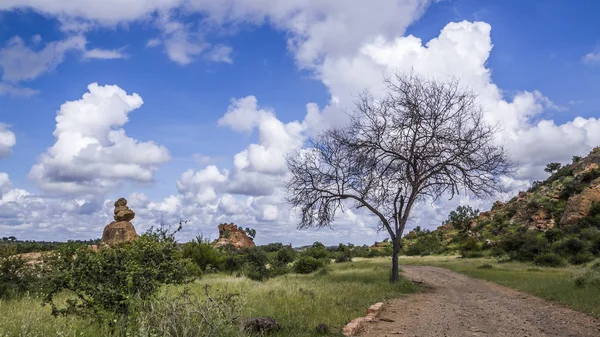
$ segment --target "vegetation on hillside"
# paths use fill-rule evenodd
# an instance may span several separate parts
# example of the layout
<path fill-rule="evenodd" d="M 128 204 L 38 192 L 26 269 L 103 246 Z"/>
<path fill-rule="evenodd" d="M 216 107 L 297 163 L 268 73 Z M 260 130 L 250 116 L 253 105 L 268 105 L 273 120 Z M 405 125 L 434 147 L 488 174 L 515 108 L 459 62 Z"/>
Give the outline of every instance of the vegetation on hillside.
<path fill-rule="evenodd" d="M 436 230 L 429 231 L 418 228 L 407 235 L 403 247 L 403 254 L 410 255 L 458 254 L 464 258 L 495 257 L 500 262 L 515 261 L 532 263 L 537 266 L 550 267 L 563 267 L 569 264 L 584 266 L 582 284 L 596 284 L 597 271 L 591 269 L 592 261 L 600 256 L 600 184 L 600 148 L 596 148 L 586 157 L 575 156 L 571 164 L 564 166 L 557 163 L 549 163 L 545 171 L 551 174 L 545 181 L 536 181 L 527 192 L 523 192 L 506 203 L 496 202 L 490 211 L 481 213 L 466 206 L 460 206 L 450 214 L 446 222 Z M 592 280 L 587 283 L 584 279 Z"/>

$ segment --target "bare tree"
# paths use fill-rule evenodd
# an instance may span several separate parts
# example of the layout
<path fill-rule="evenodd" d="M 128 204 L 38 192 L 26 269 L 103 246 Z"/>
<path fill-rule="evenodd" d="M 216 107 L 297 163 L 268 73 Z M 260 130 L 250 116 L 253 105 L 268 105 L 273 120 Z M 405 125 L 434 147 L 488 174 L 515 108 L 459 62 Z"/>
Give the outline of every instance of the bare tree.
<path fill-rule="evenodd" d="M 398 280 L 398 257 L 401 237 L 413 208 L 417 203 L 427 199 L 435 201 L 442 196 L 453 197 L 461 191 L 468 192 L 480 197 L 488 196 L 502 189 L 499 177 L 512 173 L 512 166 L 503 148 L 494 144 L 494 138 L 497 128 L 484 123 L 481 109 L 473 93 L 461 89 L 457 80 L 439 81 L 425 79 L 412 73 L 384 79 L 387 89 L 385 97 L 378 100 L 365 91 L 357 100 L 349 124 L 340 128 L 327 130 L 315 139 L 309 141 L 307 146 L 286 158 L 292 176 L 288 184 L 288 203 L 301 210 L 300 228 L 331 226 L 337 211 L 345 207 L 366 208 L 379 219 L 378 229 L 388 231 L 393 246 L 392 283 Z"/>

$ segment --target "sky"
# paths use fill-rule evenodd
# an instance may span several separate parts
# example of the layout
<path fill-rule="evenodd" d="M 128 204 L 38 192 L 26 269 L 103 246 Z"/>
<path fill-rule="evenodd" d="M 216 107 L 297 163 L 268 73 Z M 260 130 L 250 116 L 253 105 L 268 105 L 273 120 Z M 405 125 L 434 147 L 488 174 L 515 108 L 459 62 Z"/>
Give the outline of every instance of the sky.
<path fill-rule="evenodd" d="M 454 76 L 477 95 L 487 122 L 502 126 L 497 140 L 519 166 L 515 176 L 503 178 L 508 192 L 483 200 L 464 195 L 417 205 L 407 227 L 436 228 L 457 205 L 470 205 L 484 211 L 496 200 L 505 200 L 548 174 L 542 170 L 547 162 L 569 163 L 573 155 L 585 155 L 600 144 L 600 24 L 595 16 L 600 10 L 598 1 L 583 1 L 369 0 L 127 0 L 72 0 L 0 0 L 0 235 L 35 240 L 97 239 L 112 218 L 114 200 L 124 196 L 136 214 L 133 224 L 140 233 L 161 223 L 175 225 L 182 219 L 189 220 L 177 236 L 184 242 L 200 234 L 216 239 L 218 223 L 232 223 L 257 229 L 256 243 L 280 242 L 302 245 L 314 242 L 369 244 L 386 236 L 376 231 L 378 221 L 362 210 L 348 209 L 337 215 L 333 228 L 297 230 L 298 213 L 285 203 L 286 155 L 302 147 L 303 142 L 327 128 L 343 125 L 357 93 L 367 88 L 377 96 L 383 94 L 382 78 L 395 72 L 411 71 L 434 80 Z"/>

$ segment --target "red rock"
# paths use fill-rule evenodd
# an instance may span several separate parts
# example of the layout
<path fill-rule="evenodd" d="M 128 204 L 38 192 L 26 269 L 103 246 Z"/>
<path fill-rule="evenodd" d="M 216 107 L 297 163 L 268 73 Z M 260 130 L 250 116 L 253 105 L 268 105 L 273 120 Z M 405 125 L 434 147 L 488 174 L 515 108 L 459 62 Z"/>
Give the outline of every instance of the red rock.
<path fill-rule="evenodd" d="M 231 224 L 218 224 L 219 233 L 219 237 L 214 243 L 214 247 L 217 248 L 226 246 L 231 245 L 238 249 L 241 248 L 255 247 L 254 241 L 247 235 L 245 231 L 239 228 L 235 224 L 231 223 Z"/>

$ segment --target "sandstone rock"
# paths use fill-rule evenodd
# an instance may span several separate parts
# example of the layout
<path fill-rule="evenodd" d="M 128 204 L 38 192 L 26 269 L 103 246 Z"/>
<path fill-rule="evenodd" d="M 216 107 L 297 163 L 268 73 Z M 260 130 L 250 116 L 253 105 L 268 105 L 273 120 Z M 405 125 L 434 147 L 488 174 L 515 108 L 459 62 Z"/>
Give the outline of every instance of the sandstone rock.
<path fill-rule="evenodd" d="M 504 205 L 504 203 L 500 201 L 496 201 L 495 203 L 494 201 L 493 207 L 492 205 L 491 211 L 494 211 L 499 209 L 503 207 Z"/>
<path fill-rule="evenodd" d="M 589 214 L 593 203 L 600 202 L 600 177 L 591 182 L 592 183 L 579 194 L 571 196 L 568 200 L 561 221 L 562 224 L 572 225 L 577 223 L 581 219 Z"/>
<path fill-rule="evenodd" d="M 530 218 L 529 225 L 529 229 L 536 229 L 543 232 L 547 231 L 555 226 L 555 221 L 553 216 L 541 205 Z"/>
<path fill-rule="evenodd" d="M 105 245 L 113 245 L 133 241 L 139 237 L 130 221 L 134 219 L 135 213 L 127 207 L 127 199 L 121 198 L 115 202 L 114 218 L 115 220 L 105 227 L 102 236 L 101 243 Z"/>
<path fill-rule="evenodd" d="M 580 170 L 576 172 L 574 172 L 574 176 L 576 177 L 582 174 L 595 170 L 599 168 L 598 164 L 594 163 L 592 163 L 584 167 Z"/>
<path fill-rule="evenodd" d="M 231 224 L 218 224 L 219 234 L 219 238 L 215 242 L 213 247 L 217 248 L 226 246 L 231 245 L 236 248 L 242 248 L 255 247 L 255 244 L 252 239 L 248 236 L 244 230 L 240 230 L 235 224 L 231 223 Z"/>
<path fill-rule="evenodd" d="M 130 210 L 125 210 L 127 211 L 120 211 L 114 215 L 114 216 L 115 221 L 124 221 L 128 222 L 134 219 L 135 215 L 135 213 L 134 212 Z"/>
<path fill-rule="evenodd" d="M 253 317 L 255 318 L 249 318 L 245 320 L 242 324 L 242 330 L 245 332 L 256 333 L 262 336 L 263 335 L 272 332 L 279 331 L 280 327 L 279 323 L 275 320 L 271 318 Z"/>
<path fill-rule="evenodd" d="M 375 320 L 381 311 L 383 307 L 383 303 L 379 302 L 369 307 L 367 311 L 367 316 L 354 319 L 344 326 L 343 331 L 344 336 L 355 336 L 363 330 L 366 324 Z"/>
<path fill-rule="evenodd" d="M 391 246 L 391 243 L 389 242 L 376 242 L 368 248 L 373 249 L 375 249 L 380 250 Z"/>

